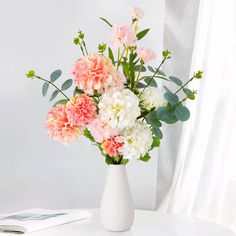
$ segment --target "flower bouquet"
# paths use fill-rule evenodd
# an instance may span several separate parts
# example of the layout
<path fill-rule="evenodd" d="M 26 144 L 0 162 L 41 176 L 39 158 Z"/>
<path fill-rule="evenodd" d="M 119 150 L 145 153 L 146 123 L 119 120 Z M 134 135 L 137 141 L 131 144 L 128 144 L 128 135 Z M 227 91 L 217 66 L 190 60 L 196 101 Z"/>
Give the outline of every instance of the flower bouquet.
<path fill-rule="evenodd" d="M 97 52 L 88 52 L 84 33 L 80 30 L 74 39 L 74 43 L 81 50 L 82 56 L 75 61 L 70 71 L 73 79 L 65 80 L 59 88 L 56 83 L 62 74 L 61 70 L 56 70 L 50 75 L 50 79 L 45 79 L 41 77 L 32 70 L 27 73 L 27 77 L 43 81 L 42 91 L 43 97 L 47 94 L 50 86 L 54 89 L 49 100 L 55 100 L 58 95 L 62 95 L 63 99 L 57 100 L 47 115 L 46 127 L 51 138 L 65 144 L 77 140 L 78 136 L 83 135 L 99 148 L 107 165 L 122 166 L 132 159 L 147 162 L 150 158 L 150 151 L 159 146 L 163 135 L 161 129 L 162 123 L 173 124 L 179 121 L 186 121 L 191 116 L 188 108 L 183 104 L 186 99 L 195 99 L 196 91 L 191 90 L 186 87 L 191 81 L 202 77 L 202 72 L 198 71 L 185 83 L 175 76 L 167 76 L 161 69 L 162 65 L 172 57 L 168 50 L 163 50 L 158 67 L 148 65 L 156 56 L 152 50 L 141 46 L 141 40 L 148 34 L 150 29 L 140 29 L 140 21 L 143 16 L 143 11 L 135 6 L 131 11 L 131 24 L 112 24 L 104 18 L 100 18 L 111 29 L 111 38 L 109 44 L 99 43 Z M 132 209 L 130 214 L 122 212 L 123 216 L 131 215 L 122 226 L 121 220 L 115 212 L 124 210 L 124 203 L 118 204 L 118 207 L 108 214 L 107 209 L 110 204 L 106 203 L 107 207 L 104 207 L 107 217 L 103 217 L 103 223 L 107 229 L 118 231 L 128 229 L 132 223 Z M 74 84 L 73 96 L 66 95 L 66 90 L 70 88 Z M 113 189 L 112 201 L 116 203 L 114 195 L 120 196 L 120 191 Z M 168 83 L 173 83 L 177 86 L 175 91 L 171 91 L 168 87 Z M 161 86 L 160 81 L 164 81 L 166 86 Z M 104 202 L 109 202 L 109 197 L 105 197 Z M 119 178 L 119 172 L 115 178 Z M 126 195 L 130 195 L 128 189 Z"/>

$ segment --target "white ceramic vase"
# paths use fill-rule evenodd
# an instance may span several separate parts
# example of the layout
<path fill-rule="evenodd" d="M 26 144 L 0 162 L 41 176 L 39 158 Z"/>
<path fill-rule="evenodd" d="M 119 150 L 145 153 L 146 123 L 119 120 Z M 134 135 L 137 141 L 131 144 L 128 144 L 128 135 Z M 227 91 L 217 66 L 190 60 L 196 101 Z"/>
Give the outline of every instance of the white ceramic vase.
<path fill-rule="evenodd" d="M 103 226 L 106 230 L 113 231 L 125 231 L 129 230 L 133 223 L 134 219 L 134 210 L 132 198 L 130 190 L 125 166 L 123 165 L 109 165 L 109 168 L 105 185 L 105 187 L 101 203 L 100 214 L 101 222 Z"/>

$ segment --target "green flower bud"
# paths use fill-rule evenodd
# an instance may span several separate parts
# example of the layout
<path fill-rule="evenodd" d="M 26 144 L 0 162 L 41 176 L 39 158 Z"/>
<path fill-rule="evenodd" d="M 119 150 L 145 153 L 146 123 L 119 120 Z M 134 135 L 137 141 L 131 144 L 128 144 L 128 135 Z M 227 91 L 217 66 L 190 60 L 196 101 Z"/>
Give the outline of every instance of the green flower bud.
<path fill-rule="evenodd" d="M 84 37 L 84 33 L 81 31 L 78 32 L 78 37 L 81 39 L 85 38 Z"/>
<path fill-rule="evenodd" d="M 35 71 L 31 70 L 26 74 L 27 78 L 33 78 L 35 75 Z"/>
<path fill-rule="evenodd" d="M 171 54 L 169 50 L 167 49 L 168 50 L 164 50 L 162 53 L 163 57 L 166 59 L 170 59 L 171 58 L 170 55 Z"/>
<path fill-rule="evenodd" d="M 76 37 L 75 39 L 74 37 L 74 44 L 76 45 L 80 44 L 80 39 Z"/>
<path fill-rule="evenodd" d="M 203 71 L 196 71 L 198 72 L 194 73 L 194 77 L 198 79 L 201 79 L 202 77 Z"/>
<path fill-rule="evenodd" d="M 98 48 L 99 52 L 103 53 L 106 49 L 106 44 L 104 43 L 102 43 L 98 45 Z"/>

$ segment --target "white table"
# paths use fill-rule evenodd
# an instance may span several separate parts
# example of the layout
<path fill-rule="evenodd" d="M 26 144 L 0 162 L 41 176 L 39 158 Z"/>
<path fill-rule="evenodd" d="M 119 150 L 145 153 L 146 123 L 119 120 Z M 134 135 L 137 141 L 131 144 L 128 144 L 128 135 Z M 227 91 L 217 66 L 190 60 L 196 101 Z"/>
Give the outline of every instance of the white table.
<path fill-rule="evenodd" d="M 130 231 L 118 233 L 110 232 L 104 230 L 100 224 L 99 218 L 99 214 L 98 210 L 91 210 L 93 215 L 89 218 L 81 221 L 71 223 L 40 231 L 26 234 L 29 236 L 236 236 L 233 232 L 226 228 L 220 225 L 203 220 L 186 217 L 170 214 L 165 214 L 157 212 L 136 210 L 135 222 Z M 13 235 L 13 234 L 0 233 L 0 236 Z"/>

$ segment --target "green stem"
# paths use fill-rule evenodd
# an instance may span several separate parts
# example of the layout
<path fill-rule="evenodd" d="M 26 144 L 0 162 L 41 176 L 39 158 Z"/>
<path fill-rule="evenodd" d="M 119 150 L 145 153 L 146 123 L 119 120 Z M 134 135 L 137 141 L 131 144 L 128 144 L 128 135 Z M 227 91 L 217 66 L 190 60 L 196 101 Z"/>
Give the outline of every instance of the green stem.
<path fill-rule="evenodd" d="M 166 58 L 167 57 L 164 57 L 160 64 L 151 78 L 152 78 L 153 79 L 156 75 L 163 64 L 165 62 Z M 139 97 L 143 94 L 144 90 L 148 87 L 151 82 L 151 79 L 150 80 L 143 89 L 139 96 Z"/>
<path fill-rule="evenodd" d="M 183 85 L 174 93 L 176 94 L 181 90 L 189 83 L 195 78 L 194 76 L 192 77 Z"/>
<path fill-rule="evenodd" d="M 85 41 L 83 39 L 82 42 L 86 53 L 88 56 L 88 53 Z"/>
<path fill-rule="evenodd" d="M 62 90 L 58 88 L 55 84 L 48 80 L 47 80 L 35 75 L 34 77 L 40 80 L 47 82 L 53 86 L 64 96 L 69 100 L 71 99 L 63 92 L 62 91 Z"/>
<path fill-rule="evenodd" d="M 118 70 L 121 62 L 121 58 L 122 59 L 126 49 L 125 47 L 122 53 L 121 52 L 120 59 L 118 56 L 117 69 Z"/>

